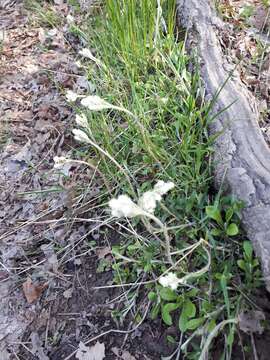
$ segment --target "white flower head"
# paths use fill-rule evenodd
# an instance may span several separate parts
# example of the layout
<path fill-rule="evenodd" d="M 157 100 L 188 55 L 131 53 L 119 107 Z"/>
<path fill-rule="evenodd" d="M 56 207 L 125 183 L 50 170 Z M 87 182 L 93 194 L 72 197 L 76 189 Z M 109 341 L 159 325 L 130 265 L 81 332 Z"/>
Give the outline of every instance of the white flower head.
<path fill-rule="evenodd" d="M 152 213 L 154 213 L 154 211 L 156 207 L 158 201 L 161 201 L 162 197 L 157 193 L 154 191 L 147 191 L 140 197 L 138 203 L 141 208 L 147 212 Z"/>
<path fill-rule="evenodd" d="M 93 95 L 95 96 L 90 95 L 82 99 L 81 102 L 82 105 L 93 111 L 100 111 L 106 109 L 114 108 L 114 106 L 102 99 L 98 96 Z"/>
<path fill-rule="evenodd" d="M 71 90 L 67 90 L 66 94 L 66 98 L 68 102 L 75 102 L 77 99 L 78 98 L 81 96 L 77 94 Z"/>
<path fill-rule="evenodd" d="M 72 131 L 74 135 L 74 139 L 80 142 L 84 142 L 89 143 L 89 139 L 86 133 L 83 131 L 79 129 L 73 129 Z"/>
<path fill-rule="evenodd" d="M 68 14 L 66 18 L 68 24 L 70 24 L 74 23 L 74 19 L 75 20 L 73 16 L 69 14 Z"/>
<path fill-rule="evenodd" d="M 180 282 L 178 278 L 175 274 L 176 273 L 169 272 L 168 274 L 159 278 L 159 283 L 164 287 L 168 287 L 172 289 L 172 290 L 176 290 Z"/>
<path fill-rule="evenodd" d="M 158 202 L 162 200 L 162 196 L 166 194 L 167 192 L 173 188 L 174 188 L 174 183 L 170 182 L 165 182 L 161 180 L 159 180 L 154 187 L 153 190 L 148 191 L 143 194 L 139 199 L 138 203 L 141 208 L 147 212 L 152 213 L 154 213 L 157 203 Z"/>
<path fill-rule="evenodd" d="M 88 127 L 88 123 L 86 115 L 84 114 L 79 115 L 77 114 L 75 118 L 75 120 L 78 126 L 82 126 L 80 127 L 86 128 Z"/>
<path fill-rule="evenodd" d="M 160 97 L 159 101 L 164 104 L 166 104 L 168 102 L 169 98 L 165 97 L 161 98 Z"/>
<path fill-rule="evenodd" d="M 126 195 L 121 195 L 117 198 L 118 199 L 114 198 L 109 201 L 109 206 L 111 209 L 111 215 L 119 218 L 124 217 L 132 218 L 135 217 L 139 215 L 143 215 L 143 210 L 137 205 Z"/>
<path fill-rule="evenodd" d="M 174 183 L 172 182 L 165 182 L 161 180 L 159 180 L 154 187 L 154 191 L 158 194 L 162 196 L 163 195 L 164 195 L 169 191 L 175 187 Z"/>
<path fill-rule="evenodd" d="M 83 49 L 79 51 L 79 54 L 84 57 L 91 60 L 97 64 L 98 66 L 102 66 L 102 65 L 104 66 L 101 61 L 92 54 L 91 50 L 87 48 L 83 48 Z"/>
<path fill-rule="evenodd" d="M 91 60 L 95 60 L 96 59 L 92 53 L 90 49 L 86 48 L 84 48 L 80 50 L 79 53 L 82 56 Z"/>
<path fill-rule="evenodd" d="M 57 169 L 64 167 L 62 166 L 70 162 L 70 159 L 68 159 L 63 156 L 57 157 L 59 156 L 56 156 L 53 158 L 54 162 L 54 168 Z"/>

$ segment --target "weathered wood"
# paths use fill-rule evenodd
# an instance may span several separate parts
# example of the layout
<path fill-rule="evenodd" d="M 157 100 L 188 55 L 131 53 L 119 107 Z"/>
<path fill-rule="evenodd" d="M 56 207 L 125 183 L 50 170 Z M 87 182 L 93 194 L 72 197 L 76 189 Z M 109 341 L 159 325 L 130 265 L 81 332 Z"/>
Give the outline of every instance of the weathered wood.
<path fill-rule="evenodd" d="M 229 79 L 220 94 L 215 105 L 214 112 L 222 110 L 232 104 L 226 111 L 217 117 L 210 127 L 210 133 L 224 132 L 215 142 L 215 177 L 218 187 L 225 176 L 225 183 L 232 194 L 245 201 L 246 207 L 243 211 L 242 221 L 248 237 L 253 243 L 256 253 L 260 257 L 267 287 L 270 291 L 270 151 L 264 139 L 258 124 L 259 115 L 256 109 L 256 102 L 253 96 L 241 82 L 238 75 L 234 72 L 234 76 Z M 230 65 L 224 57 L 217 34 L 217 29 L 221 29 L 224 25 L 216 15 L 214 7 L 211 0 L 178 0 L 178 20 L 181 26 L 188 30 L 188 40 L 187 45 L 189 49 L 196 49 L 199 59 L 201 70 L 201 76 L 204 82 L 206 92 L 209 98 L 213 97 L 228 78 Z"/>

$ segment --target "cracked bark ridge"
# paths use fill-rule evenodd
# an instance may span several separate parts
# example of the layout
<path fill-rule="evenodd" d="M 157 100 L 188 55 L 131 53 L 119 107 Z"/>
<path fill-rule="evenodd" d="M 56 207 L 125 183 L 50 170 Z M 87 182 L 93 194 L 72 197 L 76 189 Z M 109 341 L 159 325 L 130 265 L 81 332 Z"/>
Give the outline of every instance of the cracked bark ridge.
<path fill-rule="evenodd" d="M 178 0 L 178 21 L 180 26 L 188 30 L 187 46 L 190 50 L 195 49 L 198 54 L 202 77 L 208 98 L 213 97 L 223 84 L 227 81 L 216 102 L 213 113 L 229 107 L 226 111 L 219 115 L 211 125 L 209 130 L 212 134 L 222 131 L 222 135 L 218 137 L 215 143 L 214 161 L 215 165 L 215 179 L 217 186 L 221 185 L 223 179 L 227 189 L 238 198 L 243 200 L 246 206 L 243 212 L 242 222 L 248 237 L 252 241 L 256 254 L 260 257 L 267 288 L 270 292 L 270 150 L 265 142 L 258 124 L 258 113 L 255 99 L 241 82 L 239 76 L 235 71 L 228 81 L 229 73 L 228 69 L 232 67 L 223 56 L 221 47 L 216 30 L 224 28 L 224 24 L 217 16 L 211 0 Z"/>

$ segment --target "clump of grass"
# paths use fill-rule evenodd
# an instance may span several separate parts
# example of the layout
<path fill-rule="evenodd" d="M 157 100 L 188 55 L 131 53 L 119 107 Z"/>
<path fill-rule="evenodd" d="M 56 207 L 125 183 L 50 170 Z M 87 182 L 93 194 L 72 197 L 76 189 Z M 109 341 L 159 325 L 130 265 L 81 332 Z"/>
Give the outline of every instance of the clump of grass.
<path fill-rule="evenodd" d="M 135 322 L 143 317 L 140 310 L 146 300 L 151 302 L 150 319 L 160 318 L 168 326 L 175 325 L 180 329 L 179 338 L 168 337 L 168 341 L 175 343 L 176 349 L 171 358 L 177 358 L 184 352 L 187 359 L 203 359 L 207 352 L 211 355 L 211 346 L 221 329 L 224 342 L 223 359 L 231 359 L 239 313 L 253 306 L 248 295 L 260 285 L 260 272 L 258 263 L 248 242 L 242 246 L 240 240 L 245 238 L 239 233 L 240 213 L 242 205 L 237 199 L 211 194 L 211 156 L 213 139 L 207 135 L 207 126 L 211 120 L 210 111 L 212 105 L 206 102 L 195 60 L 185 52 L 185 42 L 177 42 L 175 38 L 175 1 L 136 0 L 107 0 L 97 16 L 90 19 L 84 34 L 94 53 L 93 62 L 87 64 L 88 77 L 96 89 L 96 93 L 108 102 L 107 111 L 87 112 L 88 124 L 87 135 L 91 146 L 88 153 L 84 155 L 93 160 L 99 159 L 100 169 L 116 195 L 123 193 L 137 198 L 151 188 L 158 179 L 172 181 L 176 188 L 157 209 L 155 215 L 165 224 L 170 236 L 170 248 L 173 264 L 166 261 L 160 247 L 159 232 L 152 223 L 144 219 L 145 228 L 139 228 L 136 218 L 127 223 L 117 222 L 121 232 L 121 242 L 112 249 L 116 260 L 113 266 L 115 284 L 122 287 L 129 286 L 130 290 L 122 296 L 122 305 L 112 314 L 117 321 L 123 321 L 130 312 L 135 314 Z M 182 282 L 177 288 L 163 287 L 157 279 L 172 270 Z M 193 63 L 193 72 L 188 70 Z"/>

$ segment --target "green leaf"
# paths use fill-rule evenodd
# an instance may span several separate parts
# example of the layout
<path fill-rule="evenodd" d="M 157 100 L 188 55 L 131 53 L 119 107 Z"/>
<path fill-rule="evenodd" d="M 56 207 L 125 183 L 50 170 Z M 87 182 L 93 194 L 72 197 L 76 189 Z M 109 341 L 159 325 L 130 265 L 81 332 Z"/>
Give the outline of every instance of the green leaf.
<path fill-rule="evenodd" d="M 216 228 L 215 228 L 211 230 L 211 235 L 215 236 L 219 236 L 223 233 L 222 232 L 220 229 Z"/>
<path fill-rule="evenodd" d="M 148 299 L 151 301 L 156 301 L 157 299 L 157 294 L 156 293 L 151 291 L 151 292 L 148 293 Z"/>
<path fill-rule="evenodd" d="M 226 230 L 226 234 L 229 236 L 234 236 L 238 234 L 239 232 L 238 226 L 234 223 L 231 223 L 227 228 Z"/>
<path fill-rule="evenodd" d="M 188 299 L 186 300 L 185 300 L 179 320 L 179 328 L 181 332 L 185 332 L 187 329 L 188 319 L 194 317 L 196 313 L 196 308 L 194 304 Z"/>
<path fill-rule="evenodd" d="M 234 213 L 234 212 L 233 208 L 229 207 L 231 208 L 227 209 L 225 216 L 225 219 L 227 223 L 230 221 Z"/>
<path fill-rule="evenodd" d="M 185 313 L 182 312 L 179 318 L 179 328 L 181 332 L 185 332 L 187 330 L 187 326 L 188 320 Z"/>
<path fill-rule="evenodd" d="M 255 267 L 259 265 L 259 261 L 257 258 L 252 261 L 252 266 Z"/>
<path fill-rule="evenodd" d="M 209 322 L 207 329 L 209 333 L 213 331 L 213 330 L 216 326 L 216 321 L 217 320 L 213 319 Z"/>
<path fill-rule="evenodd" d="M 223 223 L 220 211 L 219 210 L 216 206 L 207 206 L 206 209 L 206 213 L 208 217 L 214 220 L 219 224 L 222 225 Z"/>
<path fill-rule="evenodd" d="M 251 242 L 249 241 L 244 241 L 243 246 L 245 254 L 248 259 L 251 259 L 252 257 L 253 252 L 253 248 Z"/>
<path fill-rule="evenodd" d="M 160 294 L 160 296 L 163 300 L 168 301 L 172 301 L 177 299 L 177 294 L 172 289 L 164 287 L 162 287 L 159 294 Z"/>
<path fill-rule="evenodd" d="M 150 315 L 152 320 L 156 319 L 160 311 L 160 304 L 156 304 L 152 309 L 151 311 L 151 315 Z"/>
<path fill-rule="evenodd" d="M 237 263 L 238 267 L 244 271 L 246 270 L 246 264 L 244 260 L 242 259 L 240 260 L 238 260 Z"/>
<path fill-rule="evenodd" d="M 175 338 L 170 335 L 167 336 L 167 341 L 173 344 L 177 343 L 176 342 L 176 340 L 174 339 Z"/>
<path fill-rule="evenodd" d="M 185 293 L 185 296 L 188 297 L 193 297 L 197 295 L 199 291 L 199 289 L 195 288 L 193 288 L 193 289 Z"/>
<path fill-rule="evenodd" d="M 182 312 L 186 312 L 184 313 L 186 314 L 188 318 L 194 317 L 196 313 L 196 306 L 190 301 L 192 300 L 187 299 L 184 303 L 183 307 Z"/>
<path fill-rule="evenodd" d="M 206 319 L 202 317 L 200 318 L 192 319 L 187 322 L 186 327 L 189 330 L 194 330 L 200 326 L 205 320 Z"/>
<path fill-rule="evenodd" d="M 171 326 L 172 324 L 172 318 L 170 314 L 172 311 L 176 310 L 179 306 L 179 304 L 175 303 L 168 303 L 162 307 L 162 318 L 166 325 Z"/>

